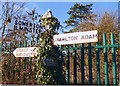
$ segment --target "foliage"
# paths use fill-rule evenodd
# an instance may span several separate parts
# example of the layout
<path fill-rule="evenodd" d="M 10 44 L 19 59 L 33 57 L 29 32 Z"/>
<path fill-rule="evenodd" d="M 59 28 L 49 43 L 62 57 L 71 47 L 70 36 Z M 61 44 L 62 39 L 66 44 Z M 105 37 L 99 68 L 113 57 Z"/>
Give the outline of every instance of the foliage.
<path fill-rule="evenodd" d="M 38 41 L 37 40 L 37 38 L 35 38 L 35 36 L 30 36 L 30 34 L 31 34 L 33 33 L 25 30 L 19 30 L 20 28 L 17 30 L 15 28 L 13 29 L 9 29 L 5 32 L 7 32 L 6 35 L 5 34 L 2 44 L 3 42 L 2 48 L 2 52 L 3 50 L 2 55 L 2 84 L 35 84 L 34 75 L 34 59 L 30 57 L 26 58 L 27 57 L 23 58 L 18 58 L 14 57 L 13 53 L 10 52 L 13 52 L 16 48 L 21 47 L 34 47 L 38 44 L 34 42 Z M 20 20 L 18 21 L 27 20 L 27 18 L 26 16 L 26 19 L 24 15 L 24 20 L 22 16 L 15 16 L 15 20 L 16 19 Z M 14 24 L 14 19 L 10 22 L 13 22 Z M 18 26 L 15 22 L 14 27 L 15 25 Z M 33 39 L 28 39 L 31 37 L 31 38 L 33 37 Z M 30 18 L 28 18 L 30 21 L 30 19 L 33 20 Z M 29 15 L 26 14 L 27 17 Z M 27 35 L 29 34 L 29 38 Z M 36 34 L 37 36 L 39 35 L 37 34 Z M 27 26 L 26 27 L 27 29 Z"/>
<path fill-rule="evenodd" d="M 57 74 L 58 68 L 59 54 L 59 50 L 57 46 L 53 45 L 53 35 L 56 34 L 60 26 L 60 24 L 57 18 L 53 17 L 48 17 L 50 18 L 41 19 L 41 23 L 45 28 L 45 29 L 41 36 L 39 40 L 39 50 L 38 52 L 40 53 L 38 57 L 37 55 L 36 61 L 36 65 L 35 67 L 37 68 L 36 73 L 37 84 L 58 84 Z M 50 64 L 46 64 L 48 63 L 44 61 L 47 59 L 49 60 L 52 59 L 52 63 Z M 48 29 L 47 27 L 48 25 Z M 54 65 L 51 65 L 52 64 Z"/>
<path fill-rule="evenodd" d="M 103 45 L 103 37 L 102 37 L 103 35 L 101 34 L 106 33 L 106 35 L 107 41 L 106 39 L 107 44 L 111 45 L 109 44 L 111 44 L 110 36 L 111 32 L 113 32 L 115 37 L 115 39 L 114 39 L 116 44 L 118 44 L 118 24 L 116 16 L 114 16 L 107 12 L 105 12 L 103 16 L 102 14 L 102 17 L 98 20 L 96 15 L 95 14 L 91 14 L 95 16 L 91 17 L 93 18 L 93 21 L 90 21 L 89 18 L 85 21 L 79 23 L 81 24 L 79 24 L 74 28 L 69 31 L 70 32 L 86 31 L 93 30 L 98 30 L 99 45 Z M 103 49 L 99 49 L 100 51 L 100 64 L 101 84 L 104 84 L 104 54 Z M 111 63 L 112 59 L 112 55 L 111 48 L 108 48 L 107 50 L 108 56 L 109 57 L 108 60 L 109 69 L 108 67 L 109 75 L 108 73 L 109 79 L 109 83 L 112 84 L 112 65 Z M 85 62 L 85 70 L 86 68 L 85 73 L 86 73 L 85 77 L 85 81 L 87 81 L 84 83 L 88 83 L 87 80 L 88 82 L 87 78 L 88 80 L 88 75 L 87 71 L 89 70 L 88 67 L 89 63 L 88 62 L 88 51 L 89 50 L 85 49 L 85 56 L 84 54 L 85 58 L 84 60 Z M 96 65 L 95 49 L 94 51 L 93 49 L 92 54 L 92 65 Z M 118 61 L 119 52 L 117 47 L 116 49 L 116 63 L 117 67 L 119 62 Z M 93 78 L 93 82 L 95 85 L 96 81 L 96 75 L 94 75 Z M 93 66 L 92 70 L 94 71 L 92 72 L 96 72 L 96 66 Z M 71 24 L 75 22 L 77 22 L 77 20 L 75 21 L 71 21 Z M 92 46 L 95 46 L 95 43 L 92 43 Z M 85 44 L 85 47 L 89 46 L 87 45 L 89 44 Z M 118 66 L 117 68 L 117 74 L 118 72 Z M 79 53 L 76 55 L 80 56 Z M 118 81 L 118 77 L 117 75 L 117 79 Z M 78 63 L 79 65 L 81 64 L 79 63 Z M 70 15 L 70 17 L 69 20 L 71 17 Z"/>
<path fill-rule="evenodd" d="M 22 14 L 23 11 L 22 11 L 25 5 L 25 3 L 9 2 L 1 2 L 1 9 L 0 13 L 1 11 L 1 16 L 0 20 L 2 21 L 2 26 L 0 26 L 0 30 L 2 30 L 2 38 L 4 35 L 4 33 L 6 29 L 6 27 L 10 22 L 11 24 L 11 22 L 14 18 L 16 16 L 19 14 L 19 15 Z"/>
<path fill-rule="evenodd" d="M 64 22 L 68 25 L 66 26 L 72 26 L 76 27 L 80 25 L 80 23 L 84 22 L 85 21 L 89 19 L 87 18 L 91 18 L 92 20 L 92 4 L 83 5 L 78 3 L 76 3 L 73 7 L 72 6 L 68 12 L 67 13 L 71 16 L 68 18 L 69 19 Z"/>

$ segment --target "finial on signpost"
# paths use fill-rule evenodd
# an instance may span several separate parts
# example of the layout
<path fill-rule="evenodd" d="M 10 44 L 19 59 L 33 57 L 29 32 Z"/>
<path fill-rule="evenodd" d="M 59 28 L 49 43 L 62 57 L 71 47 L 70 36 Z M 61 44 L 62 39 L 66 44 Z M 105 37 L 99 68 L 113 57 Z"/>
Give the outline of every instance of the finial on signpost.
<path fill-rule="evenodd" d="M 51 11 L 48 9 L 42 17 L 42 19 L 49 18 L 55 17 L 52 15 L 52 11 Z"/>
<path fill-rule="evenodd" d="M 49 8 L 41 18 L 42 21 L 44 26 L 45 26 L 46 29 L 50 29 L 50 22 L 49 24 L 48 20 L 45 19 L 54 18 L 53 14 L 52 16 L 52 11 L 49 10 Z"/>

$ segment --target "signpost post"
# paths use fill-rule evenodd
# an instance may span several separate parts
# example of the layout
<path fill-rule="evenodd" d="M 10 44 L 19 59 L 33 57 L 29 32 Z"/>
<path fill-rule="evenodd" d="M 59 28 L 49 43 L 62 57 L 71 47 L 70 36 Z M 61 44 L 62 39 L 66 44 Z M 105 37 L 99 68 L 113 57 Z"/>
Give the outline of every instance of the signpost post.
<path fill-rule="evenodd" d="M 92 31 L 78 32 L 64 34 L 54 35 L 53 39 L 54 37 L 54 45 L 60 45 L 73 44 L 86 43 L 93 42 L 97 42 L 98 40 L 98 35 L 97 30 L 94 30 Z"/>
<path fill-rule="evenodd" d="M 37 56 L 38 52 L 37 54 L 38 48 L 36 47 L 26 47 L 24 48 L 16 48 L 13 52 L 14 56 L 17 57 L 32 57 Z"/>

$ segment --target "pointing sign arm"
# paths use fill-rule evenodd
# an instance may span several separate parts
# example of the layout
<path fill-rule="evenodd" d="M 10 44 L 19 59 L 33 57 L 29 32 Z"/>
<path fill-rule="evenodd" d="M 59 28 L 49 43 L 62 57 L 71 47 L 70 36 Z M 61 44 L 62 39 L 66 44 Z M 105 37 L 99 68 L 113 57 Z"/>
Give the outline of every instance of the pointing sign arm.
<path fill-rule="evenodd" d="M 17 57 L 33 57 L 37 55 L 38 53 L 37 52 L 38 48 L 36 47 L 27 47 L 25 48 L 16 48 L 13 52 L 14 56 Z"/>

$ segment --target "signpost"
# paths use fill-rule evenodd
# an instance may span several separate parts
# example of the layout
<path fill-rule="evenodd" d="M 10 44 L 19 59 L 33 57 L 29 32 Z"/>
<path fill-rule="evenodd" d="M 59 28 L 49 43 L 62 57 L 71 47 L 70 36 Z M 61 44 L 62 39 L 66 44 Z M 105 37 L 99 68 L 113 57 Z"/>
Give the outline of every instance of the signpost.
<path fill-rule="evenodd" d="M 37 54 L 38 48 L 36 47 L 26 47 L 24 48 L 16 48 L 13 52 L 14 56 L 17 57 L 32 57 L 37 56 L 38 52 Z"/>
<path fill-rule="evenodd" d="M 92 31 L 78 32 L 64 34 L 54 35 L 53 40 L 54 38 L 54 45 L 61 45 L 72 44 L 85 43 L 94 42 L 98 42 L 98 35 L 97 30 L 94 30 Z"/>

